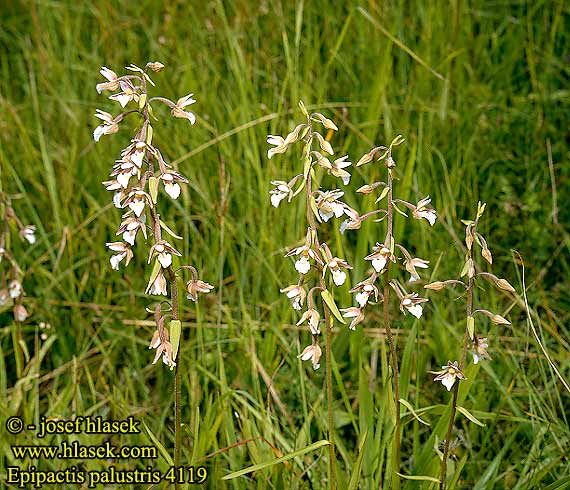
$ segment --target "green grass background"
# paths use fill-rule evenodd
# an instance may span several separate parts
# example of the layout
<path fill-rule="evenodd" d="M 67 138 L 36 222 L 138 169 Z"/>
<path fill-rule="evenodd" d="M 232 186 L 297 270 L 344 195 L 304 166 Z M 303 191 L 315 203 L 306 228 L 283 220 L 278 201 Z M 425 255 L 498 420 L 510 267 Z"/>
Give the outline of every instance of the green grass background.
<path fill-rule="evenodd" d="M 481 230 L 494 254 L 493 271 L 522 291 L 523 266 L 512 250 L 522 255 L 531 316 L 538 338 L 564 377 L 569 378 L 569 153 L 570 7 L 562 1 L 221 2 L 115 2 L 5 1 L 0 5 L 0 157 L 2 190 L 22 196 L 14 203 L 23 219 L 38 226 L 38 244 L 19 251 L 32 318 L 21 329 L 21 344 L 9 311 L 0 312 L 0 413 L 20 416 L 29 422 L 45 416 L 101 415 L 111 420 L 134 414 L 170 452 L 173 436 L 173 373 L 162 366 L 150 366 L 153 354 L 146 349 L 153 329 L 147 312 L 145 252 L 139 244 L 133 264 L 120 273 L 110 270 L 105 242 L 112 241 L 120 216 L 102 185 L 118 153 L 131 139 L 128 127 L 94 145 L 95 108 L 117 112 L 117 106 L 95 92 L 102 64 L 118 72 L 128 64 L 159 60 L 168 68 L 155 76 L 156 92 L 175 99 L 194 91 L 198 123 L 193 127 L 160 111 L 154 141 L 191 181 L 181 200 L 167 205 L 168 224 L 184 237 L 183 254 L 217 289 L 197 305 L 185 303 L 184 384 L 184 461 L 209 468 L 208 489 L 327 489 L 326 447 L 230 481 L 219 480 L 230 472 L 285 455 L 326 437 L 324 369 L 314 372 L 296 358 L 309 336 L 292 327 L 297 320 L 279 289 L 295 280 L 295 271 L 282 254 L 304 236 L 303 203 L 271 208 L 268 181 L 300 172 L 296 152 L 266 160 L 266 134 L 286 134 L 301 117 L 298 99 L 336 121 L 340 131 L 331 139 L 338 155 L 349 154 L 353 162 L 372 147 L 403 133 L 408 141 L 395 153 L 401 175 L 395 194 L 412 202 L 429 193 L 440 216 L 435 227 L 397 217 L 396 237 L 418 256 L 431 260 L 431 280 L 455 279 L 461 269 L 462 219 L 473 217 L 478 199 L 488 203 Z M 459 402 L 487 426 L 480 428 L 458 414 L 450 466 L 451 488 L 480 489 L 570 488 L 570 398 L 540 349 L 523 307 L 487 288 L 477 291 L 478 305 L 510 317 L 512 327 L 477 322 L 490 339 L 492 362 L 468 368 Z M 337 325 L 334 341 L 336 416 L 340 488 L 387 488 L 393 411 L 386 348 L 378 309 L 355 334 Z M 402 396 L 432 425 L 427 427 L 405 414 L 402 453 L 404 474 L 438 476 L 437 440 L 443 440 L 450 396 L 427 372 L 458 356 L 464 324 L 464 299 L 457 292 L 432 293 L 421 322 L 394 312 L 402 370 Z M 383 239 L 384 224 L 367 223 L 360 231 L 340 236 L 337 222 L 324 226 L 322 236 L 354 266 L 353 283 L 365 275 L 364 256 L 375 241 Z M 57 444 L 61 436 L 42 441 L 30 433 L 0 439 L 2 466 L 35 464 L 44 469 L 66 469 L 68 461 L 14 461 L 9 444 Z M 369 165 L 354 171 L 345 200 L 361 211 L 372 209 L 373 200 L 354 193 L 356 188 L 381 176 L 382 168 Z M 154 444 L 151 435 L 113 437 L 117 444 Z M 41 320 L 53 325 L 49 341 L 39 342 L 37 325 Z M 377 377 L 369 384 L 371 354 L 380 351 Z M 347 285 L 336 294 L 340 306 L 351 305 Z M 83 461 L 84 469 L 106 469 L 110 461 Z M 405 488 L 434 488 L 434 483 L 408 480 Z M 98 444 L 104 437 L 79 435 L 82 444 Z M 168 464 L 163 456 L 149 465 L 165 470 Z M 135 461 L 118 461 L 118 468 L 134 468 Z M 17 364 L 16 351 L 24 345 L 27 352 Z M 337 185 L 325 176 L 323 187 Z"/>

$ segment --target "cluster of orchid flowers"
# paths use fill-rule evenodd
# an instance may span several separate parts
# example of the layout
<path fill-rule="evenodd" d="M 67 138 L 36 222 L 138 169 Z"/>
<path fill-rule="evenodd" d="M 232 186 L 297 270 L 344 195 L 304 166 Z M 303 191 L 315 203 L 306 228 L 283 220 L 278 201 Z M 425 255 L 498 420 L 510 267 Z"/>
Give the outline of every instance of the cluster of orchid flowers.
<path fill-rule="evenodd" d="M 100 72 L 107 81 L 96 85 L 97 92 L 107 91 L 118 92 L 108 97 L 125 109 L 131 102 L 137 106 L 115 116 L 97 109 L 95 116 L 103 121 L 94 131 L 93 136 L 97 143 L 103 135 L 116 134 L 123 119 L 131 114 L 143 115 L 143 122 L 128 146 L 121 151 L 119 159 L 115 161 L 108 181 L 102 182 L 106 189 L 113 193 L 113 202 L 116 207 L 125 211 L 116 234 L 123 240 L 105 244 L 111 251 L 110 263 L 113 270 L 118 270 L 122 261 L 127 267 L 133 256 L 132 248 L 140 234 L 147 241 L 149 235 L 154 239 L 149 251 L 148 263 L 153 262 L 153 267 L 146 291 L 147 295 L 168 296 L 167 277 L 183 269 L 191 269 L 193 278 L 186 284 L 187 298 L 196 301 L 199 293 L 207 293 L 213 289 L 211 285 L 198 279 L 196 271 L 192 266 L 184 266 L 172 271 L 173 257 L 182 255 L 171 243 L 162 238 L 162 229 L 174 238 L 179 238 L 163 223 L 157 210 L 158 192 L 161 185 L 170 199 L 177 200 L 181 193 L 181 185 L 187 184 L 188 180 L 165 161 L 159 149 L 152 144 L 153 130 L 149 120 L 153 115 L 153 102 L 159 102 L 169 107 L 173 117 L 186 119 L 193 125 L 196 120 L 195 114 L 184 109 L 194 103 L 193 94 L 180 98 L 176 103 L 164 97 L 148 97 L 147 85 L 155 85 L 149 75 L 149 71 L 160 72 L 165 66 L 158 62 L 148 62 L 144 69 L 131 64 L 126 68 L 133 73 L 120 76 L 105 66 Z M 167 331 L 164 327 L 164 317 L 158 315 L 157 320 L 157 329 L 149 348 L 156 348 L 158 353 L 153 363 L 162 355 L 164 363 L 175 366 Z"/>
<path fill-rule="evenodd" d="M 351 165 L 346 156 L 331 161 L 328 157 L 334 155 L 334 150 L 328 140 L 315 130 L 313 123 L 319 123 L 327 130 L 338 131 L 337 126 L 329 119 L 317 112 L 309 114 L 304 105 L 300 103 L 301 109 L 308 122 L 297 125 L 294 130 L 285 137 L 269 135 L 266 141 L 274 147 L 269 149 L 267 155 L 270 160 L 274 155 L 285 153 L 291 145 L 299 141 L 303 143 L 303 152 L 304 172 L 295 176 L 289 181 L 275 180 L 271 182 L 274 187 L 270 192 L 270 202 L 276 208 L 286 199 L 288 203 L 304 189 L 307 202 L 307 219 L 309 224 L 304 244 L 299 247 L 294 247 L 284 256 L 295 258 L 294 266 L 299 275 L 298 283 L 280 289 L 289 299 L 293 308 L 298 311 L 302 310 L 307 299 L 307 309 L 302 315 L 297 325 L 302 325 L 306 323 L 312 336 L 312 343 L 303 349 L 299 356 L 302 360 L 311 361 L 314 370 L 319 369 L 322 352 L 319 342 L 321 315 L 315 306 L 314 293 L 319 290 L 323 294 L 327 289 L 325 280 L 328 272 L 335 286 L 342 286 L 347 280 L 347 270 L 353 269 L 346 261 L 333 255 L 327 244 L 319 242 L 316 222 L 327 222 L 334 217 L 357 216 L 357 212 L 341 200 L 344 194 L 342 190 L 337 189 L 325 191 L 314 187 L 314 167 L 324 168 L 329 174 L 341 179 L 345 186 L 350 182 L 350 173 L 344 169 Z M 308 290 L 309 276 L 312 270 L 316 273 L 316 285 Z M 312 149 L 315 141 L 318 145 L 318 149 Z"/>
<path fill-rule="evenodd" d="M 383 161 L 388 173 L 387 182 L 379 181 L 360 187 L 357 192 L 364 194 L 369 194 L 381 188 L 382 192 L 376 201 L 377 203 L 387 198 L 387 206 L 362 215 L 357 213 L 341 224 L 341 231 L 358 229 L 365 220 L 380 213 L 380 218 L 374 220 L 378 222 L 388 218 L 388 225 L 385 239 L 382 243 L 376 242 L 371 251 L 364 259 L 371 262 L 372 268 L 367 278 L 355 285 L 349 292 L 355 293 L 355 301 L 358 306 L 342 309 L 343 316 L 352 319 L 349 328 L 355 330 L 357 325 L 363 322 L 365 317 L 364 310 L 370 304 L 384 299 L 379 289 L 375 284 L 378 278 L 384 274 L 390 263 L 398 263 L 397 251 L 401 252 L 402 265 L 410 275 L 409 282 L 413 283 L 421 279 L 417 269 L 424 269 L 429 267 L 429 261 L 412 256 L 403 245 L 395 243 L 392 231 L 392 222 L 394 210 L 407 218 L 407 213 L 397 207 L 401 205 L 411 210 L 412 217 L 419 220 L 425 219 L 432 227 L 438 217 L 436 211 L 429 206 L 431 202 L 429 196 L 421 200 L 415 205 L 404 200 L 393 198 L 393 182 L 396 165 L 392 155 L 392 149 L 404 141 L 402 137 L 397 137 L 389 147 L 376 147 L 362 156 L 355 166 L 359 167 L 374 161 Z M 410 314 L 419 319 L 423 312 L 422 303 L 429 301 L 415 293 L 407 293 L 400 284 L 393 280 L 388 283 L 394 290 L 400 302 L 400 310 L 405 314 Z"/>
<path fill-rule="evenodd" d="M 515 289 L 506 279 L 500 278 L 489 272 L 477 272 L 477 267 L 474 257 L 474 243 L 478 244 L 481 249 L 481 256 L 492 266 L 492 255 L 485 239 L 477 230 L 478 223 L 485 209 L 486 205 L 479 202 L 476 220 L 462 220 L 466 227 L 466 234 L 465 243 L 467 250 L 463 267 L 460 277 L 467 277 L 467 281 L 457 280 L 436 281 L 424 286 L 428 290 L 440 291 L 448 286 L 458 285 L 463 287 L 471 298 L 468 302 L 467 321 L 467 336 L 468 342 L 464 346 L 464 352 L 461 363 L 457 361 L 449 361 L 435 377 L 433 381 L 439 381 L 450 391 L 456 381 L 466 379 L 462 371 L 465 360 L 465 354 L 468 348 L 473 356 L 473 363 L 477 364 L 482 360 L 492 360 L 487 350 L 489 346 L 487 337 L 476 335 L 475 330 L 475 314 L 480 314 L 489 318 L 494 325 L 510 325 L 509 321 L 502 316 L 483 309 L 473 310 L 472 306 L 474 285 L 477 278 L 483 278 L 493 283 L 496 288 L 507 293 L 516 293 Z"/>
<path fill-rule="evenodd" d="M 2 228 L 0 231 L 0 263 L 8 264 L 8 270 L 2 272 L 0 279 L 0 307 L 8 306 L 11 301 L 14 319 L 19 322 L 24 322 L 29 315 L 23 303 L 25 294 L 21 279 L 22 272 L 16 258 L 10 249 L 12 225 L 17 228 L 20 239 L 32 245 L 36 242 L 36 227 L 33 225 L 24 225 L 17 215 L 11 204 L 11 197 L 4 193 L 0 193 L 0 209 L 2 209 Z"/>

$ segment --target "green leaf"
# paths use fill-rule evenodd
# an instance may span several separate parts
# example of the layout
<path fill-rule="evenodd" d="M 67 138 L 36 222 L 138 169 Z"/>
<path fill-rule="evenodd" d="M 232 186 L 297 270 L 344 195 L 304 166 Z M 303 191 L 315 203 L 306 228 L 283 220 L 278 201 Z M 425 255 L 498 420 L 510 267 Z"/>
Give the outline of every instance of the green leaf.
<path fill-rule="evenodd" d="M 149 187 L 149 192 L 153 203 L 156 204 L 157 202 L 158 191 L 159 181 L 160 180 L 153 176 L 148 179 Z"/>
<path fill-rule="evenodd" d="M 170 332 L 170 341 L 173 349 L 172 360 L 176 360 L 180 342 L 181 332 L 181 320 L 171 320 L 169 324 Z M 172 287 L 177 287 L 173 283 Z"/>
<path fill-rule="evenodd" d="M 161 220 L 159 220 L 160 226 L 163 230 L 167 232 L 168 234 L 174 238 L 182 240 L 183 239 L 182 237 L 177 235 Z"/>
<path fill-rule="evenodd" d="M 472 422 L 479 426 L 484 427 L 487 425 L 481 422 L 475 417 L 466 409 L 465 408 L 458 405 L 456 409 Z"/>
<path fill-rule="evenodd" d="M 405 211 L 400 210 L 398 206 L 394 203 L 393 204 L 393 208 L 401 215 L 405 217 L 409 216 L 404 212 Z"/>
<path fill-rule="evenodd" d="M 146 141 L 147 145 L 151 145 L 152 143 L 153 133 L 153 129 L 151 125 L 149 124 L 147 127 Z"/>
<path fill-rule="evenodd" d="M 465 262 L 463 267 L 461 271 L 460 277 L 464 277 L 467 273 L 469 268 L 469 261 L 468 258 Z"/>
<path fill-rule="evenodd" d="M 353 467 L 348 487 L 348 490 L 357 490 L 358 488 L 364 453 L 364 448 L 367 438 L 368 430 L 366 430 L 363 435 L 361 441 L 359 445 L 359 450 L 357 459 Z"/>
<path fill-rule="evenodd" d="M 419 417 L 419 416 L 415 411 L 409 402 L 401 398 L 399 402 L 404 405 L 417 420 L 421 423 L 427 426 L 430 426 L 430 424 Z"/>
<path fill-rule="evenodd" d="M 439 484 L 440 480 L 439 479 L 434 477 L 421 475 L 405 475 L 398 472 L 395 473 L 402 478 L 409 480 L 426 481 L 434 482 Z"/>
<path fill-rule="evenodd" d="M 309 203 L 310 203 L 310 207 L 312 211 L 319 223 L 322 223 L 321 217 L 320 217 L 317 206 L 316 205 L 316 201 L 314 197 L 312 196 L 310 196 Z"/>
<path fill-rule="evenodd" d="M 469 336 L 469 337 L 472 341 L 474 337 L 474 334 L 475 320 L 473 316 L 468 316 L 467 319 L 467 328 Z"/>
<path fill-rule="evenodd" d="M 271 461 L 266 462 L 250 466 L 241 470 L 231 473 L 222 477 L 222 480 L 226 480 L 233 479 L 246 474 L 263 469 L 276 465 L 320 448 L 324 446 L 329 445 L 329 441 L 325 440 L 321 440 L 308 446 Z"/>
<path fill-rule="evenodd" d="M 328 290 L 323 290 L 325 291 L 321 291 L 321 295 L 324 301 L 330 310 L 337 319 L 337 320 L 343 324 L 347 324 L 346 323 L 339 310 L 336 304 L 332 295 Z"/>
<path fill-rule="evenodd" d="M 308 112 L 305 105 L 304 105 L 303 101 L 300 100 L 299 102 L 299 106 L 303 114 L 308 118 L 309 116 Z"/>
<path fill-rule="evenodd" d="M 562 479 L 543 488 L 543 490 L 564 490 L 570 488 L 570 477 L 565 477 L 567 478 Z"/>
<path fill-rule="evenodd" d="M 388 195 L 389 191 L 389 187 L 385 186 L 387 187 L 384 187 L 380 195 L 376 200 L 375 203 L 377 203 L 381 201 Z"/>
<path fill-rule="evenodd" d="M 305 158 L 304 169 L 303 173 L 305 181 L 307 180 L 311 167 L 312 160 L 310 156 L 308 156 Z"/>
<path fill-rule="evenodd" d="M 477 220 L 481 217 L 484 212 L 486 207 L 486 203 L 481 203 L 479 200 L 478 205 L 477 216 Z"/>
<path fill-rule="evenodd" d="M 167 464 L 167 465 L 172 466 L 174 465 L 172 458 L 166 449 L 154 434 L 150 430 L 147 425 L 143 422 L 142 422 L 154 446 L 158 448 L 160 453 L 161 453 Z"/>
<path fill-rule="evenodd" d="M 155 260 L 148 284 L 146 289 L 145 292 L 148 292 L 157 277 L 159 273 L 161 268 L 160 263 L 156 260 Z"/>

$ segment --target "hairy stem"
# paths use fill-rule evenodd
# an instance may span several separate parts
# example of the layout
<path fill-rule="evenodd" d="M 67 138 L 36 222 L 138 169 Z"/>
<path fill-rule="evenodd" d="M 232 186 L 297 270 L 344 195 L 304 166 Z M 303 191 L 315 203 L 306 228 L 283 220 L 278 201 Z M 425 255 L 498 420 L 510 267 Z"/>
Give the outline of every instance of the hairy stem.
<path fill-rule="evenodd" d="M 178 353 L 175 370 L 175 436 L 174 459 L 174 465 L 177 469 L 180 465 L 181 447 L 181 359 L 181 347 L 183 339 L 183 332 L 181 328 Z M 168 280 L 170 284 L 170 288 L 172 312 L 172 318 L 179 321 L 179 305 L 176 275 L 171 266 L 167 269 Z M 175 488 L 179 489 L 179 483 L 177 479 L 175 483 Z"/>
<path fill-rule="evenodd" d="M 329 489 L 336 490 L 337 486 L 336 475 L 336 462 L 334 436 L 333 388 L 332 373 L 332 320 L 330 312 L 324 301 L 323 305 L 325 320 L 326 337 L 325 356 L 327 403 L 328 437 L 329 445 Z M 312 182 L 311 171 L 309 171 L 306 184 L 306 208 L 307 218 L 310 228 L 316 231 L 316 221 L 311 207 L 312 187 Z M 322 291 L 326 290 L 326 285 L 323 277 L 320 273 L 320 287 Z M 315 232 L 315 246 L 319 248 L 319 243 Z M 307 144 L 310 145 L 310 139 Z"/>
<path fill-rule="evenodd" d="M 174 385 L 175 393 L 175 425 L 174 465 L 177 469 L 180 465 L 181 447 L 181 354 L 181 347 L 183 340 L 183 333 L 181 328 L 179 343 L 178 354 L 176 361 Z M 170 287 L 171 311 L 173 320 L 179 320 L 179 301 L 176 277 L 176 273 L 170 265 L 165 271 L 167 283 Z M 155 243 L 161 240 L 160 218 L 154 206 L 149 206 L 151 217 Z M 177 490 L 181 487 L 177 479 L 175 482 L 175 489 Z M 150 171 L 152 172 L 152 164 L 149 162 Z M 193 269 L 193 276 L 195 273 L 195 269 Z"/>
<path fill-rule="evenodd" d="M 439 490 L 445 490 L 446 486 L 447 466 L 447 460 L 449 456 L 450 440 L 451 440 L 455 417 L 457 409 L 457 402 L 459 386 L 459 382 L 456 382 L 453 387 L 451 411 L 444 446 L 443 457 L 441 462 L 440 481 Z M 468 282 L 467 291 L 467 299 L 466 312 L 467 318 L 472 317 L 473 307 L 473 301 L 474 279 L 470 277 Z M 466 327 L 463 338 L 463 345 L 461 359 L 459 365 L 460 370 L 463 370 L 467 355 L 469 335 L 468 328 Z M 472 247 L 469 251 L 469 259 L 473 258 Z"/>
<path fill-rule="evenodd" d="M 327 410 L 328 428 L 329 450 L 329 460 L 330 484 L 329 488 L 332 490 L 337 490 L 336 473 L 336 462 L 334 436 L 333 390 L 332 369 L 332 321 L 330 313 L 327 306 L 324 306 L 325 323 L 326 333 L 326 348 L 325 355 L 327 394 Z M 324 286 L 324 281 L 321 279 Z"/>
<path fill-rule="evenodd" d="M 391 364 L 393 373 L 395 418 L 394 442 L 393 451 L 393 459 L 392 488 L 396 489 L 400 487 L 400 480 L 396 472 L 400 470 L 401 436 L 400 409 L 400 397 L 399 370 L 397 357 L 395 340 L 391 329 L 389 311 L 390 288 L 389 285 L 391 260 L 388 260 L 384 274 L 383 320 L 389 344 Z M 387 234 L 384 246 L 391 249 L 393 238 L 393 179 L 391 170 L 389 168 L 388 173 L 387 220 Z"/>

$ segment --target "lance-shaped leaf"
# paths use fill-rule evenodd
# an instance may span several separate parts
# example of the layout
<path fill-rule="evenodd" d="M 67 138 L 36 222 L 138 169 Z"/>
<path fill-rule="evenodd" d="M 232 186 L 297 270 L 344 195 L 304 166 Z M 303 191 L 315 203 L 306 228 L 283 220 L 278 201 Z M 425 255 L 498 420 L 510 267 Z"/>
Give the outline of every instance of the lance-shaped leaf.
<path fill-rule="evenodd" d="M 337 319 L 337 320 L 343 324 L 346 323 L 343 318 L 335 302 L 331 293 L 327 290 L 321 291 L 321 295 L 324 301 L 329 309 Z"/>

